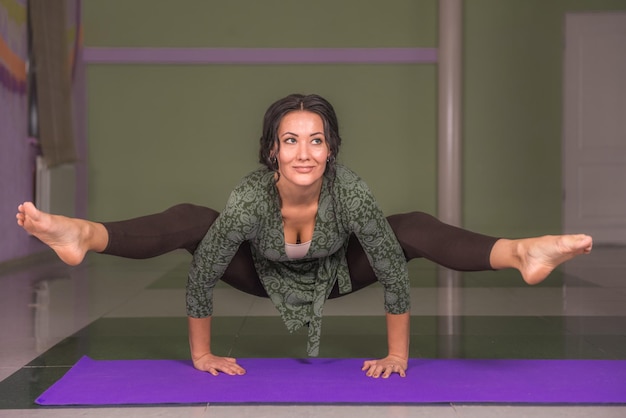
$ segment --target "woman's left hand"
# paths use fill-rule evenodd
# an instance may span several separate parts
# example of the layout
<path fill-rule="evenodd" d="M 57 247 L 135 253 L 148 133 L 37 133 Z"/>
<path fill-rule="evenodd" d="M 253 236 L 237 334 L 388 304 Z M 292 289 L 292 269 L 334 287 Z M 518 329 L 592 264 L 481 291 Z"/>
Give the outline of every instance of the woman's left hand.
<path fill-rule="evenodd" d="M 366 376 L 376 378 L 382 377 L 387 378 L 393 373 L 398 373 L 401 377 L 405 377 L 408 366 L 407 360 L 397 356 L 390 355 L 382 359 L 376 360 L 366 360 L 361 370 L 366 371 Z"/>

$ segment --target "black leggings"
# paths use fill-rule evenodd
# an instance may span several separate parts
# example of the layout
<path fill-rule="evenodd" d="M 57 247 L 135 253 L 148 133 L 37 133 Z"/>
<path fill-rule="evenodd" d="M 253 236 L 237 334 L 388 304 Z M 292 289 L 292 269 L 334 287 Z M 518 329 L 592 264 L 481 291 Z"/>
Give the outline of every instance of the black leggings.
<path fill-rule="evenodd" d="M 109 234 L 109 242 L 103 253 L 122 257 L 139 259 L 155 257 L 177 249 L 186 249 L 192 255 L 219 213 L 209 208 L 190 204 L 180 204 L 159 213 L 123 221 L 103 223 Z M 434 217 L 422 212 L 392 215 L 387 218 L 403 250 L 407 260 L 423 257 L 445 267 L 459 271 L 480 271 L 492 269 L 489 261 L 491 250 L 498 238 L 482 235 L 443 223 Z M 267 297 L 254 266 L 249 243 L 245 241 L 236 253 L 221 279 L 237 289 L 256 296 Z M 351 235 L 347 251 L 347 259 L 353 292 L 378 281 L 364 251 L 355 236 Z M 337 284 L 331 293 L 330 298 L 339 296 Z"/>

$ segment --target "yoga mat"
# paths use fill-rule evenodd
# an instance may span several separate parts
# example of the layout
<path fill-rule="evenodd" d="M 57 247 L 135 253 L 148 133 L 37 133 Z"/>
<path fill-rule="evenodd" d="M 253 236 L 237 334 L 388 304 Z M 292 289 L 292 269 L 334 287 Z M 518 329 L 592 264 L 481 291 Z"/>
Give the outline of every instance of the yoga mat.
<path fill-rule="evenodd" d="M 486 360 L 464 359 L 411 359 L 406 379 L 393 374 L 389 379 L 369 379 L 361 370 L 363 359 L 290 359 L 248 358 L 237 360 L 248 371 L 244 376 L 212 375 L 194 370 L 190 361 L 160 360 L 94 360 L 84 356 L 68 373 L 35 400 L 39 405 L 104 405 L 216 403 L 305 404 L 451 403 L 587 403 L 591 404 L 626 403 L 626 360 Z"/>

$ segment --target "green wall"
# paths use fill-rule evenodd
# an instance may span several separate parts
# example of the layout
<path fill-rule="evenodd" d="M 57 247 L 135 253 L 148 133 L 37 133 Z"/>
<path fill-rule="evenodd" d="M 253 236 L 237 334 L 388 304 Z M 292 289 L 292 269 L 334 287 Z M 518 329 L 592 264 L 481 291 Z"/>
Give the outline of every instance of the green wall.
<path fill-rule="evenodd" d="M 230 191 L 243 175 L 257 166 L 258 148 L 262 117 L 267 104 L 293 91 L 317 92 L 333 102 L 341 119 L 345 147 L 341 151 L 340 160 L 361 173 L 381 200 L 384 210 L 393 212 L 410 210 L 419 206 L 433 211 L 435 159 L 434 86 L 435 70 L 433 66 L 334 66 L 95 66 L 89 69 L 90 112 L 90 201 L 92 213 L 97 219 L 121 217 L 161 209 L 178 202 L 189 201 L 209 205 L 221 210 Z M 420 177 L 413 181 L 412 170 Z"/>
<path fill-rule="evenodd" d="M 435 46 L 437 38 L 437 0 L 261 0 L 88 0 L 84 0 L 85 39 L 88 46 L 126 47 L 131 46 L 140 47 L 390 47 Z"/>
<path fill-rule="evenodd" d="M 435 212 L 436 65 L 349 65 L 88 65 L 90 172 L 90 217 L 101 220 L 132 216 L 162 209 L 175 203 L 187 201 L 209 205 L 221 211 L 230 191 L 243 175 L 257 167 L 258 142 L 263 114 L 271 102 L 292 92 L 319 93 L 333 102 L 339 116 L 344 145 L 338 159 L 364 176 L 387 213 L 420 209 Z M 437 1 L 400 0 L 369 2 L 360 0 L 290 1 L 123 1 L 84 1 L 85 44 L 91 47 L 436 47 Z"/>
<path fill-rule="evenodd" d="M 105 220 L 138 215 L 186 201 L 222 208 L 231 189 L 245 173 L 255 168 L 262 115 L 270 102 L 291 92 L 318 93 L 328 98 L 337 108 L 345 144 L 339 159 L 362 175 L 370 185 L 386 213 L 415 210 L 436 213 L 436 65 L 102 65 L 88 65 L 90 218 Z M 468 227 L 496 235 L 516 236 L 558 232 L 561 224 L 561 74 L 563 21 L 565 11 L 597 9 L 626 9 L 625 0 L 466 0 L 464 16 L 464 223 Z M 437 0 L 247 1 L 84 0 L 85 43 L 87 47 L 437 47 Z"/>
<path fill-rule="evenodd" d="M 564 25 L 565 13 L 598 10 L 626 10 L 626 0 L 465 0 L 464 47 L 464 223 L 466 227 L 496 235 L 524 236 L 559 232 L 561 227 L 562 181 L 561 177 L 562 103 L 562 68 Z"/>

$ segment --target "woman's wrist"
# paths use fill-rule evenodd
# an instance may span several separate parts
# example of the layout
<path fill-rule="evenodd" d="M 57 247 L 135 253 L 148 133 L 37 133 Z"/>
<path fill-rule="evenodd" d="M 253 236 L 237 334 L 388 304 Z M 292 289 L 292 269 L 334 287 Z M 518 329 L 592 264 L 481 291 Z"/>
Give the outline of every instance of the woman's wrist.
<path fill-rule="evenodd" d="M 189 343 L 191 356 L 193 361 L 196 361 L 208 355 L 211 355 L 211 341 L 210 337 L 211 329 L 211 317 L 198 318 L 188 317 L 189 333 Z"/>
<path fill-rule="evenodd" d="M 410 313 L 407 312 L 402 314 L 387 314 L 388 349 L 388 356 L 392 356 L 402 360 L 407 361 L 409 356 Z"/>
<path fill-rule="evenodd" d="M 191 351 L 191 358 L 193 362 L 198 361 L 202 359 L 204 357 L 212 355 L 210 351 L 198 352 Z"/>

